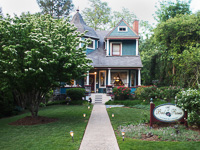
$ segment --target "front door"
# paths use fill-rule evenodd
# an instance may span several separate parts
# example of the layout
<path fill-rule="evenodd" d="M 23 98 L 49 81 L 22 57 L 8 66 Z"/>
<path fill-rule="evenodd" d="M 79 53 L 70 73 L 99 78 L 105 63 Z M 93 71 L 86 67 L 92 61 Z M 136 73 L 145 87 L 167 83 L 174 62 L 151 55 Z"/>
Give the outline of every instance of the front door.
<path fill-rule="evenodd" d="M 91 85 L 91 92 L 94 93 L 95 91 L 94 92 L 95 79 L 95 75 L 89 75 L 89 85 Z"/>

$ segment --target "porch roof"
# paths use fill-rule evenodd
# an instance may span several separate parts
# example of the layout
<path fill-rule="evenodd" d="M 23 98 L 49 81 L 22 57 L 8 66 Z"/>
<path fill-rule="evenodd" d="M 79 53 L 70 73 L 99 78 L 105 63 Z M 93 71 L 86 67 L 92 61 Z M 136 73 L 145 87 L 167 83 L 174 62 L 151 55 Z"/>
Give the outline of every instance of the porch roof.
<path fill-rule="evenodd" d="M 119 67 L 126 68 L 139 68 L 143 67 L 140 56 L 106 56 L 106 51 L 102 48 L 104 48 L 104 38 L 108 33 L 108 31 L 96 31 L 97 34 L 100 39 L 99 42 L 99 48 L 87 55 L 87 58 L 89 58 L 94 62 L 90 64 L 95 67 L 105 67 L 107 68 L 112 67 L 121 68 Z"/>

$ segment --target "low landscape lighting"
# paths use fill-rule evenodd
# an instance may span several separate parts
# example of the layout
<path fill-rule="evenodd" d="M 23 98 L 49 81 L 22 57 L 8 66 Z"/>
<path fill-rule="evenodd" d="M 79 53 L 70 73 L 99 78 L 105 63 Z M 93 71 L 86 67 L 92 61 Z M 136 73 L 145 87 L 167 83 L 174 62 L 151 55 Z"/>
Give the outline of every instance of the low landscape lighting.
<path fill-rule="evenodd" d="M 153 103 L 153 98 L 151 98 L 150 101 L 150 103 Z"/>
<path fill-rule="evenodd" d="M 73 143 L 74 141 L 74 137 L 73 139 L 74 134 L 73 131 L 70 131 L 70 134 L 72 138 Z"/>
<path fill-rule="evenodd" d="M 88 106 L 88 109 L 90 109 L 90 106 Z"/>
<path fill-rule="evenodd" d="M 84 119 L 86 116 L 85 112 L 83 115 Z"/>
<path fill-rule="evenodd" d="M 112 114 L 112 118 L 114 118 L 114 114 Z"/>
<path fill-rule="evenodd" d="M 122 133 L 121 133 L 123 137 L 123 141 L 124 141 L 124 137 L 125 133 L 123 130 Z"/>

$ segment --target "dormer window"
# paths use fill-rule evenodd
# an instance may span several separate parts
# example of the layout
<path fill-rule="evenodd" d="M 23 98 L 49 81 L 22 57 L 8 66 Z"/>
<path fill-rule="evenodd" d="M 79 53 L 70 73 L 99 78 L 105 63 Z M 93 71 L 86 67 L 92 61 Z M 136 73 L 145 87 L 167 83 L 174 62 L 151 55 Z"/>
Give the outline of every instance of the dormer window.
<path fill-rule="evenodd" d="M 118 29 L 119 32 L 127 32 L 128 30 L 127 26 L 119 26 Z"/>
<path fill-rule="evenodd" d="M 92 43 L 88 44 L 87 48 L 90 49 L 95 49 L 95 40 L 92 40 L 91 38 L 91 42 Z"/>

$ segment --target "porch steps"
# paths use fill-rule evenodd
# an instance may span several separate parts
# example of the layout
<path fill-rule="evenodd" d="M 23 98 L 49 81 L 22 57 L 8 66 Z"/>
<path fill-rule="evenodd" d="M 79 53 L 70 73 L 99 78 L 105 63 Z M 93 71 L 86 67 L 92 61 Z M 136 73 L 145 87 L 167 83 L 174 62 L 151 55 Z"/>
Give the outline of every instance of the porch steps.
<path fill-rule="evenodd" d="M 111 99 L 111 97 L 106 95 L 105 93 L 92 93 L 91 96 L 93 105 L 95 103 L 100 103 L 104 104 Z"/>
<path fill-rule="evenodd" d="M 95 95 L 95 103 L 102 103 L 102 95 Z"/>

